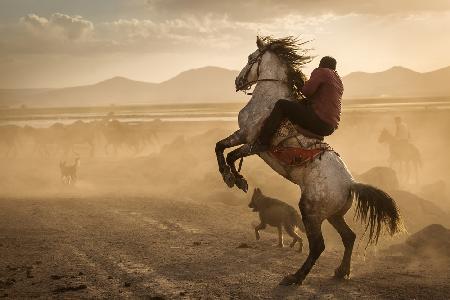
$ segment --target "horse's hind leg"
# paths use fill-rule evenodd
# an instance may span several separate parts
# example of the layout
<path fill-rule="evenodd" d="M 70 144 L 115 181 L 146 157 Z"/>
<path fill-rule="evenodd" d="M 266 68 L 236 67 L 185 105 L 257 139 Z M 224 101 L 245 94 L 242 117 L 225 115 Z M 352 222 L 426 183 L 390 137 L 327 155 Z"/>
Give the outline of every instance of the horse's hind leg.
<path fill-rule="evenodd" d="M 215 150 L 216 155 L 219 168 L 219 171 L 222 175 L 224 181 L 229 187 L 233 187 L 235 183 L 235 177 L 231 171 L 225 160 L 224 153 L 224 149 L 232 147 L 237 146 L 245 142 L 244 138 L 241 134 L 243 133 L 239 130 L 238 130 L 228 137 L 216 143 Z"/>
<path fill-rule="evenodd" d="M 408 184 L 412 183 L 410 182 L 411 178 L 411 174 L 409 161 L 405 161 L 404 163 L 406 175 L 407 180 L 406 181 L 407 185 Z"/>
<path fill-rule="evenodd" d="M 310 217 L 302 212 L 303 221 L 305 226 L 305 229 L 309 244 L 309 252 L 308 256 L 306 260 L 299 270 L 294 274 L 287 275 L 283 279 L 279 284 L 286 286 L 296 284 L 301 284 L 306 277 L 325 248 L 325 246 L 321 228 L 322 221 L 317 219 L 312 216 Z"/>
<path fill-rule="evenodd" d="M 345 221 L 344 216 L 337 215 L 332 217 L 328 218 L 329 223 L 337 230 L 340 235 L 345 248 L 343 257 L 340 265 L 335 271 L 335 278 L 343 278 L 346 276 L 350 276 L 351 257 L 356 236 L 354 232 L 350 228 Z"/>

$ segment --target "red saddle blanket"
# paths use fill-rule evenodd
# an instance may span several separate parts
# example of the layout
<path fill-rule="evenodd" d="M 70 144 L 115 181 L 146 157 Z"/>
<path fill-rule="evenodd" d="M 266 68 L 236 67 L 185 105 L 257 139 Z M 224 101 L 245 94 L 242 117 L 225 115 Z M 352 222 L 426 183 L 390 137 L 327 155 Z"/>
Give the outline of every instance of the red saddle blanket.
<path fill-rule="evenodd" d="M 298 147 L 285 147 L 279 146 L 275 147 L 270 150 L 271 155 L 272 155 L 283 163 L 290 166 L 296 166 L 303 165 L 314 160 L 316 158 L 320 156 L 326 151 L 332 150 L 326 143 L 322 143 L 318 146 L 310 149 L 306 149 Z"/>

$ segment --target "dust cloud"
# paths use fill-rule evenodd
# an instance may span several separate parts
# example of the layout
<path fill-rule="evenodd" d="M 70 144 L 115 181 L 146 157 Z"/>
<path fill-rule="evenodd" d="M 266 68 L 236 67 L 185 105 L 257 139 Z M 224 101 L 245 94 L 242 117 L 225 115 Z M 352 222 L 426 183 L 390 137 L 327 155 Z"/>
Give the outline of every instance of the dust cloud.
<path fill-rule="evenodd" d="M 272 245 L 276 239 L 276 230 L 269 228 L 261 233 L 269 237 L 255 242 L 253 227 L 259 218 L 247 207 L 253 188 L 260 187 L 266 194 L 284 201 L 298 209 L 299 188 L 278 175 L 256 156 L 245 159 L 242 170 L 249 183 L 250 194 L 226 187 L 218 171 L 214 150 L 215 143 L 237 129 L 235 122 L 209 120 L 192 122 L 186 121 L 169 122 L 157 120 L 129 123 L 108 116 L 103 119 L 50 124 L 44 127 L 5 125 L 0 126 L 0 253 L 4 259 L 1 264 L 0 293 L 13 297 L 59 294 L 79 290 L 87 297 L 138 296 L 185 297 L 283 297 L 292 295 L 270 289 L 281 276 L 299 266 L 306 254 L 299 254 L 291 249 L 277 249 Z M 305 285 L 310 286 L 301 292 L 303 296 L 312 296 L 322 280 L 321 293 L 347 298 L 375 295 L 382 298 L 394 295 L 432 295 L 441 299 L 450 289 L 445 281 L 450 271 L 443 263 L 435 264 L 434 255 L 419 259 L 419 265 L 412 245 L 428 243 L 426 234 L 412 244 L 408 237 L 430 225 L 450 227 L 449 171 L 450 167 L 449 146 L 450 110 L 348 110 L 344 112 L 340 127 L 328 141 L 340 155 L 356 179 L 377 186 L 392 195 L 399 207 L 408 233 L 394 238 L 383 238 L 378 246 L 365 248 L 364 227 L 352 221 L 354 211 L 349 211 L 346 218 L 357 233 L 353 270 L 355 280 L 340 289 L 338 284 L 324 280 L 338 264 L 343 248 L 339 237 L 328 224 L 323 225 L 327 249 Z M 380 138 L 384 128 L 391 135 L 395 134 L 395 117 L 401 117 L 409 128 L 410 142 L 420 152 L 420 161 L 412 162 L 410 168 L 389 163 L 390 143 Z M 61 163 L 77 170 L 71 184 L 61 179 Z M 252 245 L 249 249 L 235 249 L 243 242 Z M 419 288 L 426 277 L 428 289 Z M 442 234 L 442 243 L 448 242 L 449 235 Z"/>

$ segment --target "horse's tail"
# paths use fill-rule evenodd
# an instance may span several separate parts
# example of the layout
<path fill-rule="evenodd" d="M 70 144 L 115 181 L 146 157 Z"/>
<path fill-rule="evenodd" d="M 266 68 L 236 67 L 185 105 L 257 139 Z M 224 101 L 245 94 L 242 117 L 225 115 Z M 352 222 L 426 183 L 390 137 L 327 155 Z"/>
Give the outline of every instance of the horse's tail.
<path fill-rule="evenodd" d="M 396 233 L 403 231 L 403 226 L 397 206 L 393 198 L 383 191 L 370 185 L 359 183 L 354 183 L 350 188 L 350 195 L 357 203 L 355 214 L 355 218 L 366 223 L 365 233 L 369 229 L 369 244 L 373 243 L 377 243 L 383 227 L 392 236 Z"/>

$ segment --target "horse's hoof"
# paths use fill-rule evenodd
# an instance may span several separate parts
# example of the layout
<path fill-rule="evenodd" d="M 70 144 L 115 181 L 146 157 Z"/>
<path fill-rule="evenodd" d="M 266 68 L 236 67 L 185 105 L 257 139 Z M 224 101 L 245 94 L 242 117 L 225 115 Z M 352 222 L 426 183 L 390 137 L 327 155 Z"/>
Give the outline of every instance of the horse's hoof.
<path fill-rule="evenodd" d="M 302 280 L 298 278 L 294 275 L 293 274 L 289 274 L 283 278 L 279 284 L 281 286 L 290 286 L 295 284 L 296 285 L 301 285 L 302 281 Z"/>
<path fill-rule="evenodd" d="M 344 270 L 340 267 L 335 270 L 334 278 L 337 279 L 342 279 L 349 278 L 350 276 L 350 271 L 348 271 Z"/>
<path fill-rule="evenodd" d="M 248 184 L 246 180 L 242 177 L 237 177 L 235 181 L 236 186 L 240 189 L 244 191 L 246 193 L 248 190 Z"/>
<path fill-rule="evenodd" d="M 226 183 L 229 188 L 231 188 L 235 185 L 236 179 L 234 175 L 232 173 L 229 167 L 227 166 L 226 166 L 219 172 L 221 172 L 224 182 Z"/>

